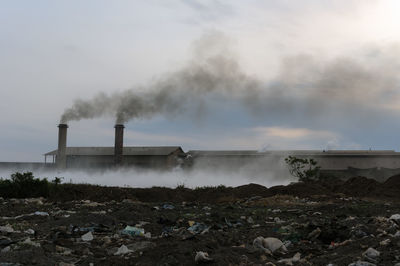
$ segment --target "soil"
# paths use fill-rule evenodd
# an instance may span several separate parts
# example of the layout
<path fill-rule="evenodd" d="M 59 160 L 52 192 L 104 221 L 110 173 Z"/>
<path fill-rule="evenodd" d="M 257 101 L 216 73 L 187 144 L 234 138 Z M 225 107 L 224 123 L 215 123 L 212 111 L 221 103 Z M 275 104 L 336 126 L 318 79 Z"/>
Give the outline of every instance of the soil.
<path fill-rule="evenodd" d="M 346 181 L 326 180 L 322 182 L 302 183 L 267 188 L 256 184 L 250 184 L 238 187 L 209 187 L 194 189 L 179 187 L 174 189 L 158 187 L 148 188 L 130 188 L 106 187 L 78 184 L 60 184 L 56 197 L 44 199 L 0 199 L 0 265 L 194 265 L 197 251 L 207 252 L 212 261 L 203 262 L 212 265 L 291 265 L 278 260 L 292 257 L 299 252 L 301 260 L 290 262 L 295 265 L 348 265 L 359 260 L 368 261 L 376 265 L 394 265 L 400 262 L 400 237 L 398 221 L 388 219 L 395 214 L 400 214 L 400 176 L 395 176 L 382 183 L 362 177 L 355 177 Z M 271 254 L 252 244 L 258 236 L 279 238 L 287 247 L 287 251 L 279 250 Z M 145 231 L 137 235 L 124 234 L 126 226 L 132 226 Z M 361 255 L 369 248 L 373 248 L 380 252 L 379 256 L 372 258 Z M 124 245 L 130 250 L 127 254 L 116 255 L 118 248 Z M 93 235 L 93 240 L 83 241 L 81 237 L 89 232 Z"/>

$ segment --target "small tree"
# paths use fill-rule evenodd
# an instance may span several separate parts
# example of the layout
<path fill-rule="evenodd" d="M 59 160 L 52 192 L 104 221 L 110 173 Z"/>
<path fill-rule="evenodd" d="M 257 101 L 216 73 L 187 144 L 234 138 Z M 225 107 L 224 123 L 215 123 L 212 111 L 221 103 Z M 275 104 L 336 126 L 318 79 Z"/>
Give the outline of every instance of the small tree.
<path fill-rule="evenodd" d="M 317 162 L 313 159 L 309 159 L 305 158 L 305 159 L 294 157 L 296 156 L 288 156 L 285 160 L 289 168 L 289 173 L 300 180 L 298 181 L 307 182 L 314 180 L 317 180 L 319 177 L 319 172 L 320 168 L 321 167 L 317 166 Z"/>

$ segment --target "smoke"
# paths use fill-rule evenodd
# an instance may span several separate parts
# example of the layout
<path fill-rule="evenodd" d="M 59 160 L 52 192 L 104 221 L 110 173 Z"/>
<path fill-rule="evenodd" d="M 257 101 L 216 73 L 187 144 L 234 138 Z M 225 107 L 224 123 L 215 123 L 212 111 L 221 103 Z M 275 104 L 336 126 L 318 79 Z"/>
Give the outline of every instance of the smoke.
<path fill-rule="evenodd" d="M 33 171 L 35 177 L 46 178 L 51 181 L 56 177 L 61 177 L 64 183 L 80 183 L 109 186 L 117 186 L 121 187 L 125 186 L 146 188 L 156 186 L 173 188 L 179 185 L 185 185 L 185 187 L 193 188 L 207 186 L 217 186 L 222 185 L 234 187 L 251 183 L 256 183 L 268 187 L 278 185 L 286 185 L 296 180 L 288 174 L 287 168 L 284 168 L 285 173 L 270 171 L 271 172 L 259 171 L 258 172 L 255 165 L 248 165 L 235 171 L 229 171 L 225 169 L 212 169 L 206 170 L 196 167 L 189 171 L 178 169 L 167 171 L 147 170 L 131 168 L 126 169 L 122 168 L 118 170 L 114 169 L 100 171 L 100 170 L 79 169 L 63 171 L 62 172 L 44 169 L 37 169 Z M 15 169 L 0 169 L 0 177 L 5 178 L 9 178 L 11 174 L 15 173 Z"/>
<path fill-rule="evenodd" d="M 349 56 L 328 60 L 310 55 L 301 55 L 283 59 L 281 68 L 275 78 L 269 81 L 262 81 L 247 74 L 242 70 L 234 53 L 229 50 L 231 40 L 220 32 L 210 32 L 195 42 L 193 57 L 184 68 L 161 77 L 147 86 L 110 94 L 101 93 L 88 100 L 77 99 L 71 108 L 66 109 L 61 118 L 62 124 L 73 120 L 88 119 L 104 116 L 115 117 L 117 123 L 123 123 L 133 119 L 148 119 L 158 114 L 173 116 L 180 114 L 203 114 L 207 106 L 208 99 L 218 99 L 221 104 L 228 102 L 238 102 L 253 115 L 274 115 L 282 118 L 301 115 L 311 119 L 335 115 L 344 116 L 343 119 L 352 119 L 363 113 L 376 111 L 398 109 L 400 80 L 398 73 L 400 69 L 400 50 L 396 47 L 375 48 L 363 51 L 355 56 Z"/>

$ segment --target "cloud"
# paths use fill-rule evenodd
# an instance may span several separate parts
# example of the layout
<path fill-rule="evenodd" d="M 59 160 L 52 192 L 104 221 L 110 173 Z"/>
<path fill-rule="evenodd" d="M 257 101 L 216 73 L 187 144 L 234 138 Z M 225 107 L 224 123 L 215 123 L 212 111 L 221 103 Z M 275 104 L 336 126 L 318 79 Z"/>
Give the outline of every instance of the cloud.
<path fill-rule="evenodd" d="M 253 131 L 267 138 L 275 138 L 290 139 L 313 138 L 332 138 L 336 136 L 336 134 L 332 132 L 328 131 L 317 130 L 313 130 L 305 128 L 295 128 L 273 127 L 255 127 Z"/>
<path fill-rule="evenodd" d="M 221 1 L 217 0 L 208 0 L 204 1 L 194 0 L 181 0 L 181 3 L 191 9 L 195 16 L 187 19 L 186 22 L 190 23 L 194 23 L 215 22 L 225 18 L 231 16 L 235 13 L 233 6 Z"/>

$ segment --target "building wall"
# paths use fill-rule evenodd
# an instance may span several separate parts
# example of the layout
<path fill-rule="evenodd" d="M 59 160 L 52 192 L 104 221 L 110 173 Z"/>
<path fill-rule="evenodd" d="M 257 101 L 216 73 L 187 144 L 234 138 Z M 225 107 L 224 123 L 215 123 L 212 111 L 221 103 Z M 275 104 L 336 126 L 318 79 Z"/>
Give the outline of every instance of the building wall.
<path fill-rule="evenodd" d="M 95 156 L 67 156 L 67 168 L 109 168 L 115 166 L 114 160 L 114 156 L 110 155 L 100 155 Z M 121 166 L 130 166 L 146 168 L 164 168 L 173 167 L 173 156 L 128 156 L 124 155 Z"/>
<path fill-rule="evenodd" d="M 10 170 L 15 171 L 23 172 L 24 171 L 33 171 L 47 169 L 45 170 L 51 169 L 55 169 L 55 164 L 51 163 L 39 163 L 21 162 L 0 162 L 0 169 Z"/>
<path fill-rule="evenodd" d="M 351 167 L 360 169 L 381 168 L 397 169 L 400 168 L 400 156 L 388 156 L 384 155 L 380 156 L 358 156 L 354 155 L 338 156 L 331 156 L 315 156 L 314 158 L 317 162 L 321 169 L 328 170 L 342 170 Z M 303 157 L 302 155 L 298 157 Z"/>
<path fill-rule="evenodd" d="M 312 158 L 316 160 L 321 169 L 328 170 L 344 170 L 350 167 L 362 169 L 379 168 L 383 168 L 396 169 L 400 168 L 400 156 L 393 156 L 387 155 L 375 156 L 367 155 L 369 156 L 357 155 L 325 155 L 321 156 L 319 155 L 315 156 L 299 155 L 294 157 L 303 158 Z M 287 167 L 284 160 L 286 156 L 266 155 L 249 155 L 217 156 L 207 155 L 205 156 L 200 156 L 193 158 L 194 165 L 208 167 L 234 167 L 232 168 L 242 167 L 249 164 L 260 163 L 265 165 L 265 167 L 271 167 L 279 165 Z"/>

